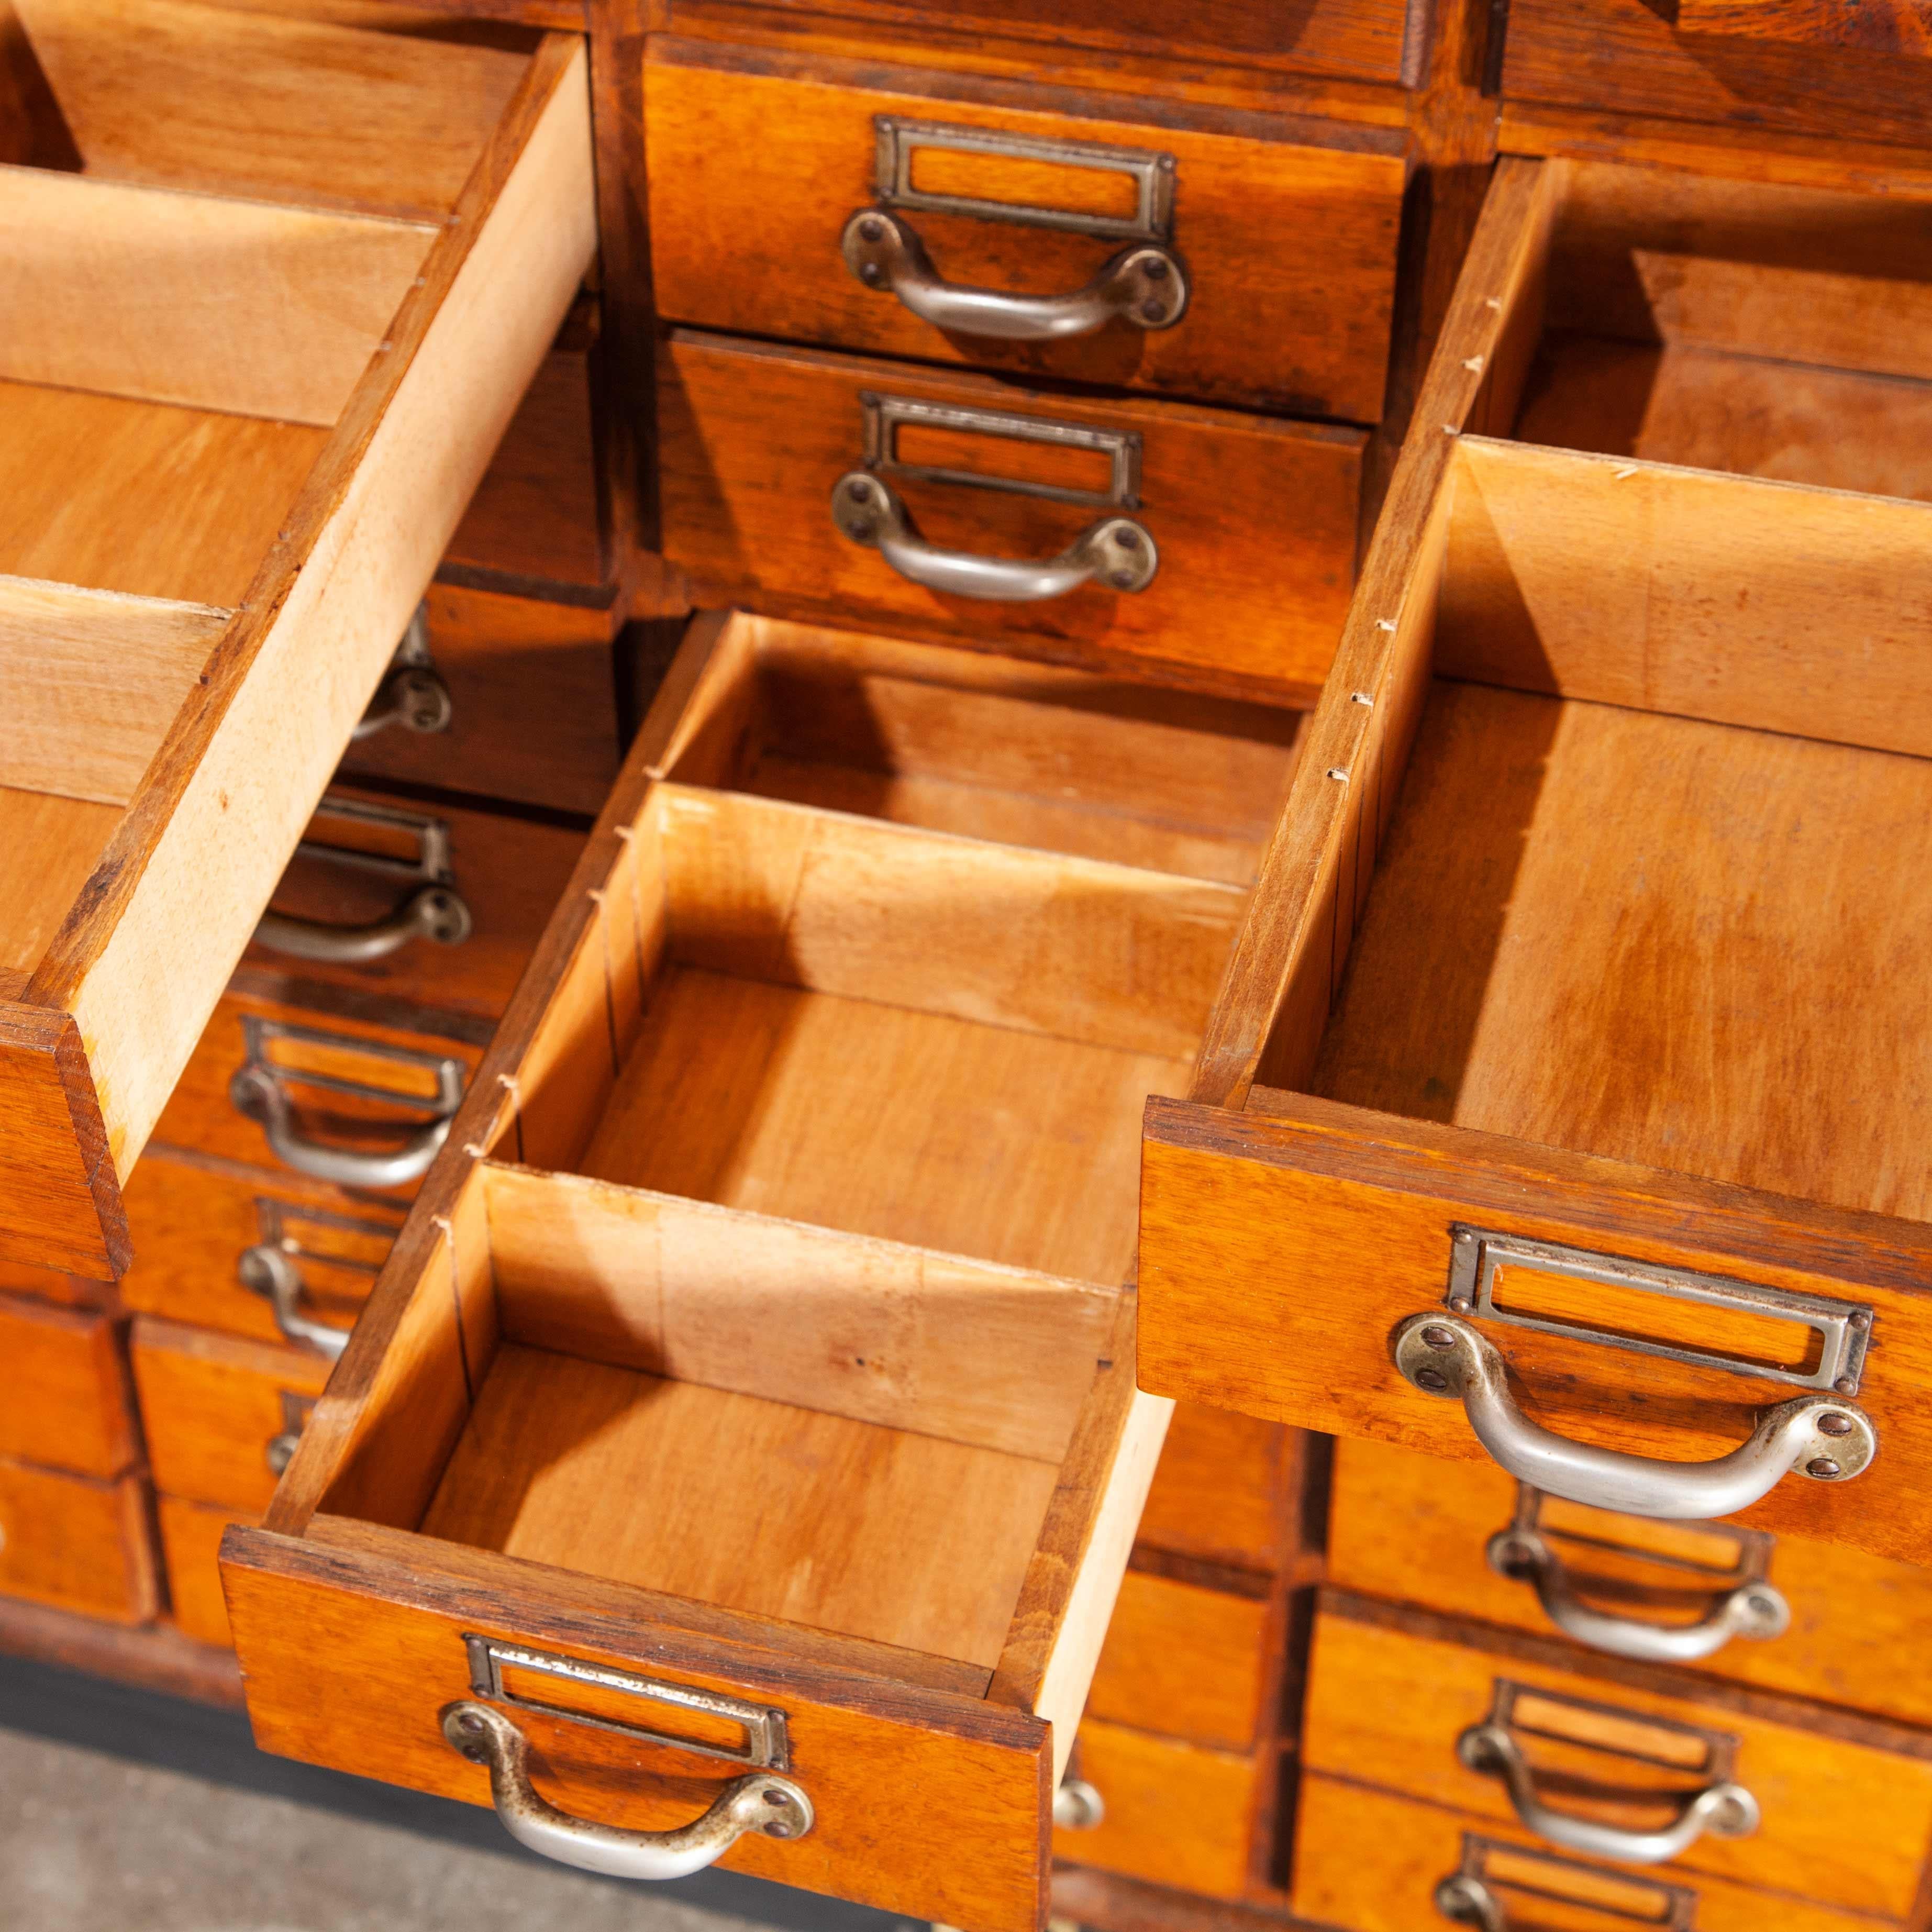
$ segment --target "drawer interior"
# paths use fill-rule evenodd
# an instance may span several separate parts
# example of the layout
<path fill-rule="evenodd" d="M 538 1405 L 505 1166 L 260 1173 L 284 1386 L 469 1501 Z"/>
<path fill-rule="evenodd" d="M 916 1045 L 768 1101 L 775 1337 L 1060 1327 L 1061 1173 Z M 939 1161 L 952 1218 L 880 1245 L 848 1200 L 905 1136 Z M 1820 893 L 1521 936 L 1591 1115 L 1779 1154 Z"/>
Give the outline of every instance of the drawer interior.
<path fill-rule="evenodd" d="M 1593 162 L 1561 161 L 1546 165 L 1540 272 L 1528 279 L 1509 327 L 1484 428 L 1528 442 L 1888 496 L 1932 499 L 1932 462 L 1925 454 L 1932 415 L 1932 260 L 1924 204 L 1905 197 L 1844 192 Z"/>
<path fill-rule="evenodd" d="M 1932 854 L 1932 743 L 1911 688 L 1926 513 L 1920 506 L 1579 458 L 1467 437 L 1418 560 L 1411 640 L 1378 809 L 1382 848 L 1354 886 L 1360 911 L 1332 1008 L 1282 1048 L 1282 1084 L 1358 1106 L 1851 1208 L 1923 1220 L 1932 1208 L 1924 1174 L 1895 1157 L 1932 1099 L 1922 966 L 1932 921 L 1921 882 Z"/>
<path fill-rule="evenodd" d="M 466 1317 L 464 1365 L 451 1363 L 447 1432 L 388 1430 L 380 1499 L 352 1456 L 320 1505 L 447 1541 L 994 1670 L 1001 1662 L 1096 1372 L 1112 1366 L 1132 1262 L 1139 1116 L 1148 1092 L 1179 1093 L 1246 898 L 1244 875 L 1294 761 L 1294 720 L 1230 704 L 1172 707 L 1166 722 L 1102 680 L 740 616 L 730 619 L 597 893 L 596 916 L 512 1076 L 512 1106 L 450 1225 Z M 447 1307 L 448 1263 L 419 1291 Z"/>

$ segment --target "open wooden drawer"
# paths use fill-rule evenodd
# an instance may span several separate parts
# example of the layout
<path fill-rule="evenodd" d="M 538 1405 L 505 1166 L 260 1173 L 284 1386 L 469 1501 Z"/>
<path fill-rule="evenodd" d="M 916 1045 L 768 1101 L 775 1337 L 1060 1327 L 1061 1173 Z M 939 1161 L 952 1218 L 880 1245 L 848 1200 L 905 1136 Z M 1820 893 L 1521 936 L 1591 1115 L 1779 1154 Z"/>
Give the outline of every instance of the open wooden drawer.
<path fill-rule="evenodd" d="M 16 56 L 32 112 L 7 120 L 0 148 L 0 679 L 9 722 L 0 772 L 0 1258 L 105 1279 L 128 1264 L 124 1181 L 245 944 L 496 444 L 592 259 L 595 238 L 585 58 L 575 39 L 412 21 L 391 8 L 318 6 L 318 17 L 155 0 L 22 0 Z"/>
<path fill-rule="evenodd" d="M 492 1777 L 458 1749 L 527 1750 L 542 1799 L 595 1827 L 549 1823 L 547 1850 L 647 1876 L 711 1862 L 986 1932 L 1033 1927 L 1046 1910 L 1049 1815 L 1167 1420 L 1132 1384 L 1134 1194 L 1143 1096 L 1180 1090 L 1292 766 L 1298 718 L 1013 661 L 737 616 L 698 620 L 277 1496 L 265 1528 L 229 1534 L 223 1570 L 258 1740 L 268 1749 L 483 1803 Z M 508 1822 L 538 1814 L 500 1768 L 495 1790 Z"/>
<path fill-rule="evenodd" d="M 1918 1151 L 1932 1096 L 1928 956 L 1932 956 L 1932 722 L 1922 676 L 1932 509 L 1922 504 L 1461 435 L 1406 455 L 1222 1007 L 1213 1022 L 1196 1105 L 1150 1104 L 1144 1174 L 1140 1374 L 1147 1388 L 1458 1458 L 1492 1454 L 1522 1481 L 1576 1502 L 1664 1518 L 1723 1516 L 1922 1563 L 1932 1559 L 1932 1194 Z M 1524 292 L 1548 266 L 1549 176 L 1509 164 L 1501 172 L 1420 420 L 1455 423 L 1508 358 Z"/>

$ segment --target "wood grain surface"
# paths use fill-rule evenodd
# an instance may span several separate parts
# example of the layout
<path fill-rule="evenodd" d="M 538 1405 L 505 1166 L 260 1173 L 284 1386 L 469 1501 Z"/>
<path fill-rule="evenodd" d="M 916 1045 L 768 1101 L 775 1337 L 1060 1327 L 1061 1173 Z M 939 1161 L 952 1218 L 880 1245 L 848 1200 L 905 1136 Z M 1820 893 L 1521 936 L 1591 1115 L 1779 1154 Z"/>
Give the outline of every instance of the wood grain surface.
<path fill-rule="evenodd" d="M 1225 1408 L 1186 1401 L 1178 1402 L 1139 1530 L 1142 1546 L 1239 1569 L 1267 1573 L 1280 1566 L 1289 1477 L 1280 1430 L 1271 1424 Z"/>
<path fill-rule="evenodd" d="M 266 1509 L 275 1488 L 276 1474 L 268 1460 L 268 1445 L 304 1415 L 328 1379 L 330 1364 L 310 1351 L 266 1345 L 145 1316 L 135 1322 L 130 1350 L 152 1472 L 163 1492 L 254 1514 Z"/>
<path fill-rule="evenodd" d="M 1678 0 L 1677 24 L 1681 32 L 1737 35 L 1755 40 L 1786 42 L 1820 48 L 1862 48 L 1910 58 L 1932 58 L 1932 22 L 1909 0 Z"/>
<path fill-rule="evenodd" d="M 45 950 L 95 866 L 122 815 L 118 807 L 9 788 L 0 788 L 0 838 L 9 851 L 8 907 L 0 929 L 0 997 L 12 1000 L 23 993 Z"/>
<path fill-rule="evenodd" d="M 1484 1558 L 1487 1541 L 1515 1517 L 1518 1486 L 1500 1470 L 1426 1456 L 1368 1440 L 1346 1439 L 1336 1446 L 1327 1575 L 1342 1588 L 1541 1634 L 1552 1630 L 1529 1582 L 1501 1576 Z M 1932 1720 L 1932 1702 L 1916 1672 L 1899 1669 L 1898 1659 L 1916 1654 L 1932 1633 L 1932 1571 L 1845 1546 L 1780 1535 L 1770 1552 L 1768 1574 L 1791 1609 L 1790 1628 L 1772 1640 L 1734 1640 L 1690 1671 L 1922 1725 Z M 1663 1525 L 1545 1498 L 1538 1529 L 1562 1562 L 1569 1583 L 1590 1605 L 1636 1621 L 1663 1625 L 1697 1622 L 1731 1584 L 1719 1566 L 1736 1560 L 1734 1544 L 1701 1526 Z"/>
<path fill-rule="evenodd" d="M 1704 1703 L 1694 1688 L 1673 1696 L 1606 1684 L 1582 1662 L 1570 1672 L 1400 1625 L 1394 1615 L 1358 1622 L 1345 1600 L 1327 1600 L 1318 1623 L 1303 1729 L 1306 1768 L 1504 1824 L 1514 1818 L 1507 1792 L 1497 1777 L 1467 1768 L 1455 1748 L 1462 1731 L 1489 1719 L 1498 1681 L 1517 1686 L 1526 1714 L 1510 1723 L 1547 1802 L 1564 1812 L 1630 1829 L 1718 1777 L 1729 1775 L 1753 1792 L 1762 1810 L 1759 1830 L 1742 1838 L 1704 1835 L 1659 1874 L 1682 1868 L 1856 1911 L 1901 1918 L 1911 1909 L 1932 1823 L 1932 1762 L 1873 1744 L 1806 1730 L 1804 1706 L 1784 1704 L 1780 1714 Z M 1729 1762 L 1708 1740 L 1728 1740 Z"/>
<path fill-rule="evenodd" d="M 230 1523 L 253 1524 L 254 1519 L 246 1513 L 163 1495 L 154 1498 L 167 1586 L 170 1620 L 183 1636 L 195 1642 L 230 1652 L 233 1646 L 219 1570 L 218 1553 L 221 1537 Z"/>
<path fill-rule="evenodd" d="M 248 1676 L 257 1741 L 272 1750 L 478 1804 L 488 1803 L 488 1778 L 444 1743 L 436 1714 L 446 1702 L 472 1694 L 463 1634 L 474 1633 L 758 1701 L 785 1711 L 793 1774 L 812 1795 L 818 1818 L 812 1834 L 788 1843 L 748 1834 L 723 1856 L 725 1867 L 914 1916 L 1004 1932 L 1032 1932 L 1045 1908 L 1046 1728 L 1028 1713 L 989 1706 L 975 1696 L 814 1660 L 788 1628 L 746 1624 L 735 1642 L 718 1629 L 698 1636 L 662 1618 L 649 1593 L 583 1580 L 560 1590 L 555 1571 L 401 1537 L 333 1543 L 232 1531 L 223 1546 L 228 1606 Z M 697 1816 L 734 1768 L 552 1718 L 526 1714 L 539 1788 L 565 1810 L 626 1827 L 663 1829 Z M 944 1834 L 908 1834 L 878 1807 L 880 1790 L 918 1790 L 950 1820 Z M 896 1654 L 870 1648 L 875 1671 Z M 970 1861 L 956 1856 L 960 1842 L 979 1848 Z"/>
<path fill-rule="evenodd" d="M 22 1295 L 0 1295 L 0 1455 L 101 1479 L 118 1475 L 136 1459 L 138 1446 L 119 1323 L 107 1315 L 49 1305 Z"/>
<path fill-rule="evenodd" d="M 1168 1577 L 1130 1570 L 1123 1581 L 1087 1703 L 1087 1718 L 1237 1752 L 1250 1752 L 1256 1744 L 1266 1662 L 1263 1652 L 1268 1622 L 1267 1603 Z M 1083 1724 L 1082 1762 L 1088 1749 Z"/>
<path fill-rule="evenodd" d="M 658 314 L 676 322 L 743 333 L 769 333 L 776 314 L 788 338 L 826 346 L 1367 422 L 1379 418 L 1386 373 L 1404 166 L 1400 156 L 1197 132 L 1185 128 L 989 106 L 922 93 L 917 72 L 845 80 L 819 62 L 776 64 L 701 44 L 653 40 L 646 82 L 653 270 Z M 1186 265 L 1191 299 L 1178 326 L 1154 332 L 1121 322 L 1066 342 L 1024 345 L 940 331 L 851 274 L 840 253 L 848 218 L 875 201 L 874 117 L 1171 157 L 1174 208 L 1171 244 Z M 919 209 L 904 212 L 947 282 L 1033 296 L 1070 292 L 1092 280 L 1124 244 L 1048 227 Z M 1134 190 L 1126 174 L 958 154 L 930 146 L 914 151 L 920 188 L 947 166 L 945 193 L 1083 210 L 1099 199 L 1110 212 Z"/>
<path fill-rule="evenodd" d="M 151 1621 L 159 1607 L 158 1568 L 149 1526 L 147 1486 L 137 1474 L 110 1480 L 50 1470 L 30 1462 L 0 1459 L 0 1594 L 121 1624 L 138 1625 Z"/>
<path fill-rule="evenodd" d="M 1004 647 L 1069 661 L 1133 658 L 1162 674 L 1292 703 L 1306 699 L 1328 669 L 1353 579 L 1362 433 L 1135 400 L 1105 403 L 1029 394 L 983 377 L 931 375 L 913 368 L 679 332 L 666 342 L 658 372 L 664 554 L 689 573 L 694 599 L 985 644 L 992 620 L 1006 628 Z M 871 391 L 1140 434 L 1142 516 L 1161 555 L 1158 574 L 1145 592 L 1125 595 L 1089 584 L 1060 600 L 1004 608 L 926 591 L 838 532 L 830 518 L 832 488 L 865 458 L 862 392 Z M 1098 511 L 1000 490 L 906 482 L 904 500 L 928 542 L 1000 557 L 1054 556 L 1096 519 Z M 957 454 L 992 477 L 1025 475 L 1029 446 L 1000 436 L 969 436 Z M 774 419 L 788 424 L 782 444 L 766 434 Z M 1198 611 L 1209 597 L 1218 615 L 1204 627 Z"/>
<path fill-rule="evenodd" d="M 124 1190 L 136 1260 L 120 1283 L 120 1300 L 129 1310 L 266 1342 L 284 1342 L 268 1298 L 243 1286 L 238 1269 L 243 1253 L 260 1243 L 275 1246 L 293 1263 L 303 1285 L 298 1311 L 304 1316 L 346 1330 L 360 1311 L 403 1218 L 395 1202 L 187 1150 L 151 1142 Z"/>
<path fill-rule="evenodd" d="M 1313 1099 L 1271 1094 L 1243 1115 L 1150 1102 L 1142 1209 L 1141 1376 L 1154 1389 L 1342 1435 L 1364 1435 L 1453 1459 L 1484 1459 L 1459 1406 L 1414 1390 L 1394 1370 L 1388 1338 L 1406 1316 L 1442 1305 L 1452 1225 L 1465 1224 L 1870 1305 L 1885 1345 L 1870 1352 L 1858 1398 L 1879 1431 L 1880 1457 L 1856 1480 L 1834 1485 L 1787 1478 L 1738 1520 L 1750 1525 L 1920 1563 L 1932 1545 L 1924 1507 L 1918 1386 L 1924 1342 L 1924 1233 L 1918 1223 L 1861 1214 Z M 1621 1348 L 1510 1328 L 1499 1345 L 1516 1373 L 1518 1402 L 1556 1432 L 1671 1461 L 1706 1458 L 1736 1446 L 1790 1385 L 1648 1357 L 1640 1361 L 1645 1402 L 1630 1400 L 1637 1359 Z M 1325 1286 L 1313 1304 L 1301 1285 L 1315 1277 Z"/>

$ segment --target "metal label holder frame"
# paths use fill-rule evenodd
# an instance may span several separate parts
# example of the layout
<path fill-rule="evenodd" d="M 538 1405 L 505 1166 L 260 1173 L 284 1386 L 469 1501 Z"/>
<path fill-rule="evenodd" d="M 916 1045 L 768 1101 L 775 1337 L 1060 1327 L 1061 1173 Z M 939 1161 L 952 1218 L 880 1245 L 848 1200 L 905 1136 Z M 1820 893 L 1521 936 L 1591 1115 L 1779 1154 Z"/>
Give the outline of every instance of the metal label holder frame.
<path fill-rule="evenodd" d="M 1168 243 L 1172 238 L 1177 159 L 1170 153 L 1114 147 L 1098 143 L 1030 137 L 998 130 L 878 116 L 874 118 L 876 151 L 875 191 L 880 206 L 1037 226 L 1127 242 Z M 911 183 L 913 155 L 921 147 L 1129 176 L 1136 186 L 1137 210 L 1130 218 L 920 190 Z"/>
<path fill-rule="evenodd" d="M 1874 1317 L 1871 1306 L 1756 1285 L 1456 1223 L 1453 1228 L 1445 1306 L 1453 1313 L 1685 1364 L 1851 1397 L 1858 1390 Z M 1495 1302 L 1496 1274 L 1504 1265 L 1790 1322 L 1817 1333 L 1821 1343 L 1819 1364 L 1812 1370 L 1790 1370 L 1717 1351 L 1698 1349 L 1501 1307 Z"/>
<path fill-rule="evenodd" d="M 416 839 L 418 854 L 414 860 L 334 845 L 320 839 L 305 837 L 296 846 L 296 856 L 320 863 L 368 872 L 408 882 L 430 885 L 452 885 L 454 880 L 448 822 L 436 816 L 326 793 L 310 820 L 334 820 L 380 826 L 408 834 Z"/>
<path fill-rule="evenodd" d="M 1486 1898 L 1492 1887 L 1552 1904 L 1603 1913 L 1605 1917 L 1643 1926 L 1651 1932 L 1694 1932 L 1698 1894 L 1689 1888 L 1660 1880 L 1625 1868 L 1602 1865 L 1532 1846 L 1465 1832 L 1460 1863 L 1452 1878 L 1464 1881 Z M 1612 1879 L 1635 1892 L 1654 1894 L 1660 1910 L 1654 1912 L 1625 1912 L 1611 1904 L 1559 1888 L 1556 1875 L 1568 1871 Z M 1548 1868 L 1552 1876 L 1545 1886 L 1515 1876 L 1502 1876 L 1491 1874 L 1487 1863 L 1491 1852 L 1504 1853 L 1514 1864 Z"/>
<path fill-rule="evenodd" d="M 435 1056 L 380 1042 L 370 1041 L 250 1014 L 242 1016 L 245 1056 L 243 1071 L 255 1070 L 281 1087 L 307 1087 L 423 1111 L 434 1120 L 452 1117 L 464 1095 L 467 1070 L 461 1060 L 452 1055 Z M 268 1048 L 278 1039 L 297 1040 L 428 1071 L 434 1076 L 437 1090 L 431 1096 L 306 1069 L 280 1066 L 268 1057 Z"/>
<path fill-rule="evenodd" d="M 1730 1733 L 1609 1703 L 1603 1703 L 1498 1676 L 1493 1680 L 1492 1704 L 1486 1720 L 1520 1738 L 1543 1738 L 1568 1747 L 1712 1782 L 1729 1780 L 1734 1774 L 1740 1740 Z M 1631 1725 L 1696 1740 L 1705 1747 L 1707 1758 L 1702 1766 L 1688 1766 L 1667 1758 L 1650 1755 L 1637 1748 L 1578 1737 L 1519 1720 L 1517 1701 L 1524 1698 L 1616 1720 Z"/>
<path fill-rule="evenodd" d="M 1142 438 L 1138 431 L 1106 430 L 1043 418 L 895 396 L 868 390 L 860 392 L 864 422 L 864 466 L 869 471 L 919 481 L 989 489 L 1096 509 L 1138 509 Z M 897 455 L 898 432 L 907 424 L 1098 452 L 1108 457 L 1111 467 L 1110 486 L 1105 492 L 985 475 L 974 471 L 905 464 Z"/>
<path fill-rule="evenodd" d="M 1555 1527 L 1543 1520 L 1543 1504 L 1554 1499 L 1530 1484 L 1519 1483 L 1516 1508 L 1508 1528 L 1514 1532 L 1528 1532 L 1554 1542 L 1618 1556 L 1694 1579 L 1700 1590 L 1729 1590 L 1766 1580 L 1776 1538 L 1770 1533 L 1726 1521 L 1713 1521 L 1695 1526 L 1701 1532 L 1727 1541 L 1736 1552 L 1732 1566 L 1722 1570 L 1688 1556 L 1646 1549 L 1572 1528 Z"/>
<path fill-rule="evenodd" d="M 787 1718 L 784 1712 L 717 1693 L 524 1647 L 473 1634 L 464 1634 L 472 1693 L 481 1699 L 649 1744 L 687 1751 L 757 1769 L 786 1772 L 790 1768 Z M 513 1694 L 503 1682 L 506 1667 L 637 1696 L 644 1700 L 726 1719 L 742 1726 L 746 1742 L 740 1746 L 721 1744 L 589 1714 Z"/>

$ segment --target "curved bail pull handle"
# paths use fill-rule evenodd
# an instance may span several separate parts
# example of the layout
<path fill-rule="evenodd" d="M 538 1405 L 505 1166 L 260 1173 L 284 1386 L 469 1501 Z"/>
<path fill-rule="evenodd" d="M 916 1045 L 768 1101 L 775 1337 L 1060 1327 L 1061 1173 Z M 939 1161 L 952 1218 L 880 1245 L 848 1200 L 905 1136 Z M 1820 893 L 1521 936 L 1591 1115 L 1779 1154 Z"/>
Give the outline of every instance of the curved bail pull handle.
<path fill-rule="evenodd" d="M 943 331 L 989 339 L 1030 342 L 1061 340 L 1094 334 L 1117 319 L 1146 331 L 1164 330 L 1180 322 L 1190 300 L 1188 280 L 1180 260 L 1166 248 L 1144 242 L 1114 254 L 1090 283 L 1076 292 L 1054 296 L 1018 295 L 946 281 L 936 270 L 916 231 L 902 218 L 881 209 L 865 208 L 850 216 L 842 236 L 842 254 L 854 274 L 868 288 L 891 292 L 911 313 Z"/>
<path fill-rule="evenodd" d="M 1492 1568 L 1508 1578 L 1532 1583 L 1545 1613 L 1555 1626 L 1575 1640 L 1609 1654 L 1640 1661 L 1683 1664 L 1708 1658 L 1736 1636 L 1760 1640 L 1775 1638 L 1789 1628 L 1791 1612 L 1782 1594 L 1766 1580 L 1756 1578 L 1714 1597 L 1712 1608 L 1703 1618 L 1688 1625 L 1661 1625 L 1599 1610 L 1583 1602 L 1571 1586 L 1562 1559 L 1536 1530 L 1511 1527 L 1491 1538 L 1486 1553 Z"/>
<path fill-rule="evenodd" d="M 1677 1858 L 1704 1834 L 1724 1838 L 1745 1837 L 1756 1829 L 1761 1816 L 1757 1800 L 1747 1788 L 1729 1780 L 1715 1782 L 1686 1798 L 1670 1825 L 1648 1832 L 1607 1826 L 1556 1810 L 1542 1802 L 1537 1792 L 1533 1772 L 1508 1729 L 1489 1720 L 1464 1731 L 1456 1742 L 1457 1756 L 1470 1770 L 1501 1777 L 1520 1821 L 1531 1832 L 1566 1850 L 1631 1864 L 1658 1864 Z"/>
<path fill-rule="evenodd" d="M 768 1771 L 740 1777 L 728 1784 L 701 1816 L 687 1826 L 663 1832 L 629 1831 L 573 1816 L 550 1805 L 536 1792 L 529 1776 L 527 1739 L 509 1717 L 485 1704 L 461 1700 L 446 1707 L 440 1714 L 445 1739 L 465 1758 L 488 1766 L 495 1809 L 509 1834 L 529 1849 L 560 1863 L 608 1876 L 640 1880 L 666 1880 L 688 1876 L 713 1864 L 743 1833 L 753 1831 L 779 1840 L 803 1837 L 812 1829 L 814 1814 L 808 1796 L 795 1781 Z"/>
<path fill-rule="evenodd" d="M 935 591 L 982 600 L 1014 602 L 1045 601 L 1064 596 L 1090 581 L 1129 594 L 1145 590 L 1157 570 L 1159 554 L 1146 529 L 1132 518 L 1116 515 L 1094 524 L 1058 556 L 1039 560 L 1001 559 L 935 548 L 919 536 L 901 499 L 881 477 L 858 470 L 841 478 L 832 494 L 832 521 L 842 535 L 862 546 L 877 549 L 894 569 L 908 580 Z"/>
<path fill-rule="evenodd" d="M 1451 1316 L 1430 1312 L 1409 1318 L 1395 1333 L 1396 1366 L 1413 1386 L 1431 1395 L 1462 1400 L 1473 1432 L 1497 1463 L 1518 1480 L 1552 1495 L 1598 1508 L 1668 1520 L 1708 1520 L 1732 1514 L 1761 1499 L 1787 1473 L 1796 1472 L 1820 1481 L 1847 1480 L 1867 1468 L 1876 1454 L 1876 1431 L 1864 1412 L 1840 1398 L 1822 1395 L 1796 1398 L 1766 1411 L 1746 1443 L 1711 1462 L 1681 1465 L 1581 1444 L 1547 1431 L 1523 1414 L 1508 1390 L 1504 1360 L 1495 1347 L 1470 1324 Z"/>
<path fill-rule="evenodd" d="M 268 1298 L 277 1327 L 287 1340 L 309 1348 L 329 1360 L 338 1359 L 346 1348 L 351 1331 L 326 1325 L 300 1312 L 304 1286 L 299 1271 L 288 1256 L 266 1241 L 245 1249 L 238 1259 L 238 1275 L 244 1286 Z"/>
<path fill-rule="evenodd" d="M 294 1109 L 279 1081 L 261 1067 L 244 1066 L 234 1074 L 230 1084 L 230 1101 L 242 1114 L 260 1126 L 270 1149 L 286 1166 L 313 1178 L 345 1186 L 383 1188 L 410 1184 L 426 1173 L 447 1137 L 454 1118 L 453 1109 L 416 1129 L 398 1147 L 382 1153 L 338 1147 L 309 1138 L 296 1126 Z"/>
<path fill-rule="evenodd" d="M 362 964 L 393 955 L 415 938 L 423 938 L 446 946 L 464 944 L 473 932 L 473 920 L 466 902 L 452 886 L 432 884 L 415 890 L 385 919 L 364 925 L 338 926 L 268 912 L 259 920 L 254 936 L 256 944 L 288 956 L 328 963 Z"/>
<path fill-rule="evenodd" d="M 1442 1916 L 1456 1924 L 1478 1928 L 1479 1932 L 1510 1932 L 1510 1921 L 1504 1904 L 1480 1878 L 1466 1873 L 1458 1873 L 1444 1878 L 1436 1887 L 1432 1900 Z"/>

